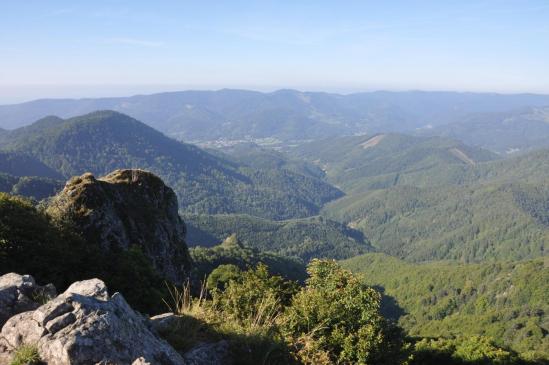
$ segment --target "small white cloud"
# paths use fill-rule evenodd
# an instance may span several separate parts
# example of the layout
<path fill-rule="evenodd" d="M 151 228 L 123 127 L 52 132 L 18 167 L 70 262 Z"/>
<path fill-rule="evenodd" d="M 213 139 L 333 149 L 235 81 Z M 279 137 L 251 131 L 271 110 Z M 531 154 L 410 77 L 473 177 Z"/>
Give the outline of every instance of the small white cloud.
<path fill-rule="evenodd" d="M 143 39 L 127 38 L 121 37 L 119 38 L 112 38 L 106 39 L 105 38 L 104 43 L 109 44 L 116 44 L 133 46 L 148 47 L 162 47 L 164 44 L 164 42 L 159 41 L 141 40 Z"/>
<path fill-rule="evenodd" d="M 73 13 L 73 9 L 67 8 L 61 8 L 59 9 L 54 9 L 44 15 L 47 17 L 54 17 L 66 15 Z"/>

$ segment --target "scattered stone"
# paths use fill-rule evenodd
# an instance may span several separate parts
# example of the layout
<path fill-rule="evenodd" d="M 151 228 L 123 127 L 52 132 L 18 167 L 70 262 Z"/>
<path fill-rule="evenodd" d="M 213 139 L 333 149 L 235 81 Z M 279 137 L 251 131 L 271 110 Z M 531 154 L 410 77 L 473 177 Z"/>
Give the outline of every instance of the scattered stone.
<path fill-rule="evenodd" d="M 55 287 L 51 284 L 44 286 L 37 285 L 33 277 L 29 275 L 21 275 L 14 273 L 10 273 L 0 276 L 0 329 L 7 320 L 16 314 L 36 309 L 42 304 L 56 295 Z"/>

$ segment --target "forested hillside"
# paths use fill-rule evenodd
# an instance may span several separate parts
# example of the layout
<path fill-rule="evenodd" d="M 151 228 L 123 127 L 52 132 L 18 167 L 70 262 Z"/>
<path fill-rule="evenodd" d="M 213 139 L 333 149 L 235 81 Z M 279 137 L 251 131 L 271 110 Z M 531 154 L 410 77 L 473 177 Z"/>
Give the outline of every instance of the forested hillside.
<path fill-rule="evenodd" d="M 285 256 L 271 252 L 262 251 L 256 248 L 247 247 L 241 243 L 237 236 L 235 234 L 228 236 L 221 244 L 211 247 L 205 247 L 199 246 L 191 248 L 189 251 L 194 264 L 193 275 L 197 278 L 207 279 L 208 289 L 222 288 L 230 279 L 234 279 L 238 276 L 235 272 L 236 267 L 240 270 L 248 270 L 253 268 L 260 264 L 264 264 L 268 267 L 271 274 L 280 276 L 288 280 L 303 282 L 306 278 L 305 263 L 298 258 Z"/>
<path fill-rule="evenodd" d="M 40 200 L 53 195 L 63 187 L 62 175 L 42 163 L 38 160 L 26 155 L 0 151 L 0 192 L 26 196 L 36 200 Z"/>
<path fill-rule="evenodd" d="M 549 185 L 515 184 L 491 184 L 471 186 L 426 188 L 402 186 L 372 191 L 354 199 L 350 196 L 328 206 L 324 212 L 328 217 L 344 222 L 363 232 L 379 250 L 398 257 L 414 261 L 427 261 L 437 259 L 452 259 L 466 262 L 490 259 L 498 259 L 502 260 L 532 258 L 544 255 L 549 238 L 549 226 L 545 223 L 547 219 L 547 203 L 549 195 Z"/>
<path fill-rule="evenodd" d="M 474 166 L 480 162 L 498 159 L 497 155 L 485 150 L 468 146 L 456 140 L 437 137 L 417 137 L 400 134 L 380 134 L 362 136 L 344 137 L 317 141 L 301 145 L 290 151 L 293 155 L 315 163 L 323 168 L 329 181 L 340 186 L 346 191 L 355 188 L 363 190 L 367 187 L 376 188 L 399 184 L 428 185 L 461 183 L 460 177 L 470 166 Z M 411 175 L 409 179 L 405 179 L 407 175 Z"/>
<path fill-rule="evenodd" d="M 233 233 L 243 245 L 264 251 L 273 252 L 288 256 L 298 256 L 306 262 L 313 258 L 328 258 L 341 259 L 355 256 L 374 250 L 369 242 L 361 232 L 354 230 L 334 221 L 321 217 L 315 217 L 282 221 L 273 221 L 245 215 L 200 215 L 184 214 L 183 217 L 187 225 L 188 231 L 187 236 L 189 245 L 210 246 L 216 245 Z"/>
<path fill-rule="evenodd" d="M 63 178 L 61 174 L 45 165 L 37 159 L 31 157 L 23 154 L 6 152 L 0 151 L 0 172 L 16 176 L 38 176 L 56 179 L 61 179 Z"/>
<path fill-rule="evenodd" d="M 182 209 L 189 212 L 204 213 L 245 213 L 269 218 L 282 219 L 315 215 L 323 204 L 342 195 L 340 191 L 318 179 L 285 169 L 258 169 L 238 164 L 206 152 L 194 146 L 175 141 L 130 117 L 114 112 L 105 111 L 65 120 L 55 117 L 48 117 L 29 126 L 10 132 L 1 148 L 7 151 L 28 154 L 65 177 L 81 174 L 88 171 L 100 175 L 118 168 L 138 167 L 154 172 L 166 180 L 176 191 Z"/>
<path fill-rule="evenodd" d="M 424 138 L 393 134 L 381 134 L 373 136 L 346 137 L 309 143 L 294 149 L 291 153 L 295 156 L 301 156 L 323 168 L 329 181 L 342 189 L 347 195 L 326 205 L 322 211 L 325 216 L 345 224 L 364 233 L 378 250 L 407 260 L 418 261 L 449 259 L 468 262 L 489 259 L 519 259 L 534 258 L 544 254 L 549 237 L 549 230 L 546 223 L 549 169 L 549 153 L 545 149 L 509 159 L 502 159 L 487 150 L 470 147 L 454 140 L 437 137 Z"/>
<path fill-rule="evenodd" d="M 292 158 L 286 154 L 278 151 L 273 148 L 265 147 L 260 146 L 254 143 L 249 143 L 243 142 L 230 146 L 207 150 L 213 153 L 222 151 L 221 156 L 240 164 L 259 169 L 284 169 L 302 174 L 308 176 L 319 178 L 323 178 L 325 174 L 321 168 L 313 163 L 309 162 L 300 158 Z"/>
<path fill-rule="evenodd" d="M 63 182 L 59 180 L 55 180 L 50 178 L 31 176 L 26 176 L 20 177 L 2 173 L 0 171 L 0 192 L 7 193 L 14 195 L 19 195 L 27 197 L 37 201 L 44 199 L 51 196 L 60 191 L 63 186 Z"/>
<path fill-rule="evenodd" d="M 523 353 L 537 353 L 545 357 L 549 352 L 549 338 L 546 333 L 549 323 L 549 269 L 545 258 L 516 262 L 503 261 L 495 263 L 465 264 L 446 262 L 438 262 L 426 264 L 411 264 L 383 254 L 365 254 L 342 262 L 343 266 L 361 275 L 365 283 L 381 287 L 385 294 L 397 301 L 386 300 L 384 312 L 399 319 L 399 323 L 412 335 L 426 337 L 444 337 L 481 335 L 491 337 L 498 343 L 512 348 Z"/>

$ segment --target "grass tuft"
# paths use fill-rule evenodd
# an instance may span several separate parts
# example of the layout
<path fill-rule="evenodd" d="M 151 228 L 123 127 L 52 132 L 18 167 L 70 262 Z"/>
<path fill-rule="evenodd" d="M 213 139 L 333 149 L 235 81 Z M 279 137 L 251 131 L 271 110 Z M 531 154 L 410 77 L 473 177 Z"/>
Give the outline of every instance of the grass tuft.
<path fill-rule="evenodd" d="M 9 365 L 37 365 L 41 364 L 41 360 L 38 351 L 37 347 L 33 345 L 21 345 L 16 351 L 14 357 Z"/>

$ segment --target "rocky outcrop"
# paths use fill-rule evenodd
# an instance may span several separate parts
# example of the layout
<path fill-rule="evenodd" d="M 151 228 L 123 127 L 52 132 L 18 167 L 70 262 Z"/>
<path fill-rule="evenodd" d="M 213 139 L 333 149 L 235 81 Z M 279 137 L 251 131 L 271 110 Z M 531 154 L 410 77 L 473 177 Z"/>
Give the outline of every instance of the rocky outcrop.
<path fill-rule="evenodd" d="M 192 365 L 228 365 L 233 364 L 231 356 L 228 342 L 224 340 L 212 343 L 203 343 L 194 347 L 184 354 L 184 358 L 185 364 Z"/>
<path fill-rule="evenodd" d="M 0 276 L 0 329 L 10 317 L 16 314 L 36 309 L 44 302 L 56 296 L 55 287 L 51 284 L 44 286 L 40 286 L 36 284 L 34 278 L 29 275 L 21 275 L 14 273 L 10 273 Z"/>
<path fill-rule="evenodd" d="M 60 193 L 49 202 L 46 212 L 55 219 L 71 222 L 91 244 L 96 244 L 107 250 L 126 250 L 136 244 L 150 260 L 154 268 L 164 277 L 176 283 L 181 283 L 189 270 L 190 260 L 187 247 L 184 240 L 185 234 L 185 226 L 178 214 L 178 205 L 176 196 L 172 189 L 165 185 L 162 180 L 153 174 L 145 171 L 132 169 L 133 170 L 117 170 L 106 176 L 97 179 L 89 173 L 71 179 Z"/>
<path fill-rule="evenodd" d="M 49 365 L 128 364 L 154 364 L 171 365 L 188 363 L 175 350 L 159 337 L 150 326 L 148 320 L 130 308 L 120 293 L 110 296 L 104 283 L 97 279 L 93 279 L 74 283 L 64 293 L 33 311 L 17 314 L 7 321 L 0 333 L 0 364 L 8 364 L 18 347 L 25 344 L 36 346 L 42 360 Z"/>

